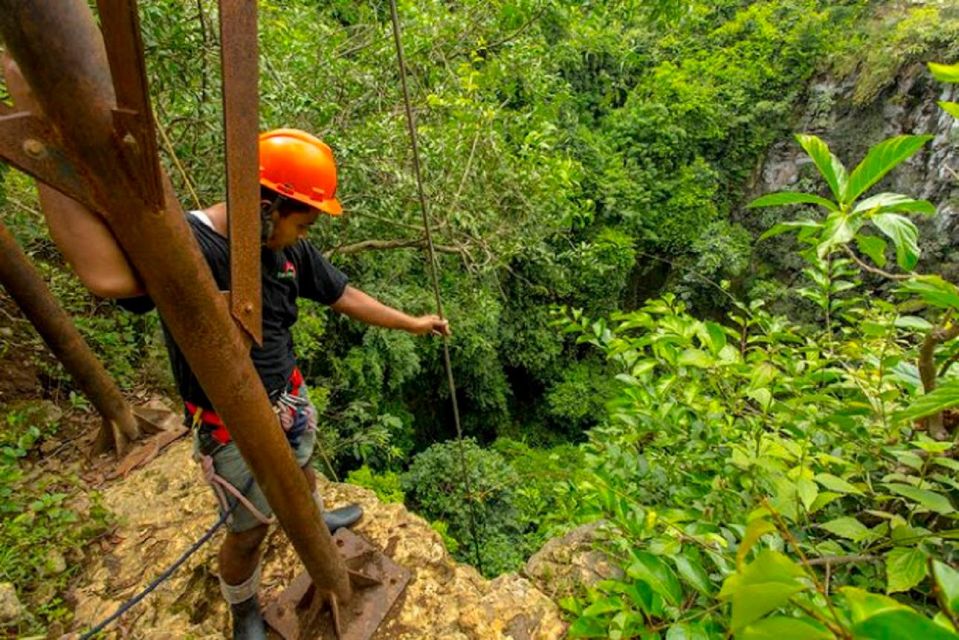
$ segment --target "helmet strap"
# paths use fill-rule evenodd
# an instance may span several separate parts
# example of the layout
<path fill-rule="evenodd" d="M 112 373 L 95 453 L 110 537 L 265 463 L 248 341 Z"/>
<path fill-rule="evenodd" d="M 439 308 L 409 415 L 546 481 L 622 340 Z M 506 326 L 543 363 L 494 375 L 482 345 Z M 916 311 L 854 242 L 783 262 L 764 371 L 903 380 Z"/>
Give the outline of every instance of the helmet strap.
<path fill-rule="evenodd" d="M 272 217 L 273 213 L 277 211 L 284 197 L 278 194 L 272 201 L 268 200 L 261 200 L 260 206 L 261 220 L 261 244 L 265 244 L 273 234 L 274 228 L 274 222 Z"/>

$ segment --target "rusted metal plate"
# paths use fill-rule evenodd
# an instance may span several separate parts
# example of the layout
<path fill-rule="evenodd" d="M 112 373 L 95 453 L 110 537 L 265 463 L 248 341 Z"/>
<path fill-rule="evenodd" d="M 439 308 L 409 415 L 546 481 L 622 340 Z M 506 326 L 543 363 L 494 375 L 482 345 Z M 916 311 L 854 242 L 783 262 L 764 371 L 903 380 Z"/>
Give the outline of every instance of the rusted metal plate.
<path fill-rule="evenodd" d="M 142 184 L 144 201 L 158 208 L 162 207 L 163 199 L 162 182 L 160 176 L 157 145 L 148 91 L 144 56 L 136 0 L 97 0 L 102 34 L 114 86 L 117 108 L 113 111 L 119 147 L 135 172 L 134 179 Z"/>
<path fill-rule="evenodd" d="M 258 344 L 262 344 L 261 284 L 260 267 L 260 228 L 258 138 L 258 55 L 256 2 L 252 0 L 220 0 L 220 25 L 227 182 L 227 204 L 229 216 L 231 287 L 231 312 L 235 320 Z"/>
<path fill-rule="evenodd" d="M 271 629 L 284 640 L 312 640 L 316 639 L 369 640 L 391 613 L 391 609 L 408 584 L 411 575 L 409 570 L 399 565 L 361 537 L 347 529 L 340 529 L 332 538 L 346 563 L 353 588 L 353 598 L 334 607 L 335 611 L 316 601 L 309 575 L 301 573 L 280 596 L 265 609 L 264 616 Z"/>
<path fill-rule="evenodd" d="M 51 127 L 39 118 L 28 112 L 19 112 L 0 116 L 0 157 L 27 174 L 67 195 L 91 208 L 96 208 L 96 204 L 84 181 L 80 177 L 75 167 L 56 143 Z"/>

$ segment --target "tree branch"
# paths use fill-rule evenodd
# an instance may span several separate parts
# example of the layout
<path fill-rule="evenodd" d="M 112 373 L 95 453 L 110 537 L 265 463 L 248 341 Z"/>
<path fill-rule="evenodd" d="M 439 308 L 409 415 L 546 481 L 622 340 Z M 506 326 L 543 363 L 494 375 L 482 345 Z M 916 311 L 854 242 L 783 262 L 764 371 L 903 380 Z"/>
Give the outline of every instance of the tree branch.
<path fill-rule="evenodd" d="M 863 261 L 846 245 L 842 245 L 843 248 L 847 255 L 862 269 L 871 273 L 893 280 L 907 280 L 912 276 L 904 274 L 894 274 L 872 266 Z"/>
<path fill-rule="evenodd" d="M 817 558 L 809 559 L 807 563 L 811 566 L 819 566 L 824 565 L 829 566 L 843 564 L 862 562 L 872 562 L 882 560 L 879 557 L 870 555 L 846 555 L 844 556 L 826 556 Z"/>
<path fill-rule="evenodd" d="M 411 239 L 373 240 L 366 240 L 351 244 L 338 246 L 331 251 L 331 255 L 334 254 L 349 255 L 371 250 L 385 250 L 409 248 L 426 248 L 426 242 L 423 238 Z M 464 251 L 460 248 L 444 245 L 434 245 L 435 252 L 448 253 L 462 255 Z"/>

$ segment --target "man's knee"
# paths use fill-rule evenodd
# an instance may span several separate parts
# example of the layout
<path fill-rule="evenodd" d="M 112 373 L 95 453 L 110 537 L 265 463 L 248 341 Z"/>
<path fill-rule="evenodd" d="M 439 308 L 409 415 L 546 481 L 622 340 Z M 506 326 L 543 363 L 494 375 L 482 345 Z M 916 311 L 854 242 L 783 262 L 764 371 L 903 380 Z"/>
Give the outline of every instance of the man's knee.
<path fill-rule="evenodd" d="M 250 555 L 254 554 L 262 543 L 268 531 L 268 526 L 260 524 L 251 529 L 241 532 L 228 532 L 223 546 L 226 553 L 233 553 L 241 555 Z"/>

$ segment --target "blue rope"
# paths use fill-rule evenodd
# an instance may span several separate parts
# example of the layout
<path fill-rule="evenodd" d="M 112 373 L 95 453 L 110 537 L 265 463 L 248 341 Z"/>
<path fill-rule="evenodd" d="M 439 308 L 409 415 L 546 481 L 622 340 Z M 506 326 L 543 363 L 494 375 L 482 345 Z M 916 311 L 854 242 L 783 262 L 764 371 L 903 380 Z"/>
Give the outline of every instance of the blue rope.
<path fill-rule="evenodd" d="M 238 504 L 238 500 L 234 500 L 227 510 L 221 514 L 220 518 L 189 548 L 170 566 L 145 588 L 120 606 L 117 611 L 81 636 L 79 640 L 88 640 L 97 634 L 132 608 L 152 592 L 173 574 L 186 560 L 206 543 L 226 521 Z M 253 477 L 248 482 L 242 493 L 246 495 L 253 483 Z"/>

